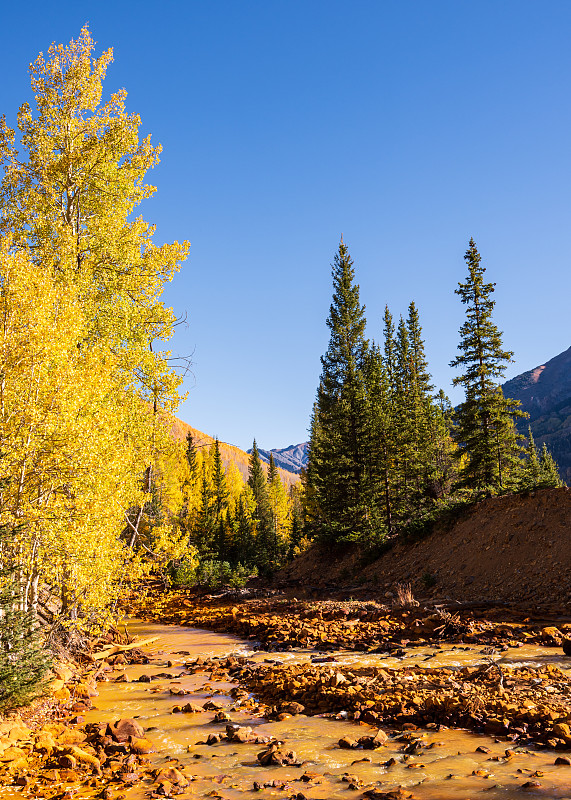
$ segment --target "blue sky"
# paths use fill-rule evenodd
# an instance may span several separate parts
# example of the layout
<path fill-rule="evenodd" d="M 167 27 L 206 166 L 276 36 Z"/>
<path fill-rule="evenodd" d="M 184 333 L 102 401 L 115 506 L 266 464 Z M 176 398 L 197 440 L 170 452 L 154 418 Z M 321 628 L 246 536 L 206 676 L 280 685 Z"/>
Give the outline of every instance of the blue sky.
<path fill-rule="evenodd" d="M 325 323 L 331 298 L 330 265 L 342 233 L 353 257 L 372 338 L 380 338 L 385 302 L 397 318 L 414 298 L 420 311 L 433 378 L 456 402 L 462 396 L 450 386 L 463 309 L 453 289 L 466 276 L 463 257 L 470 235 L 476 239 L 490 280 L 497 282 L 495 319 L 517 361 L 507 369 L 506 378 L 544 362 L 571 345 L 569 318 L 571 279 L 568 235 L 571 212 L 571 2 L 396 0 L 259 0 L 189 0 L 180 3 L 40 2 L 4 6 L 0 38 L 0 109 L 13 124 L 18 105 L 31 98 L 27 68 L 40 50 L 46 51 L 52 41 L 69 42 L 87 21 L 99 49 L 115 48 L 105 90 L 128 89 L 127 108 L 142 115 L 142 131 L 164 146 L 161 162 L 149 177 L 159 191 L 141 210 L 157 226 L 156 243 L 187 238 L 192 242 L 191 256 L 165 294 L 165 301 L 189 322 L 178 328 L 172 350 L 193 356 L 193 375 L 186 379 L 189 396 L 178 415 L 197 428 L 246 449 L 255 435 L 261 447 L 280 447 L 304 441 L 328 335 Z"/>

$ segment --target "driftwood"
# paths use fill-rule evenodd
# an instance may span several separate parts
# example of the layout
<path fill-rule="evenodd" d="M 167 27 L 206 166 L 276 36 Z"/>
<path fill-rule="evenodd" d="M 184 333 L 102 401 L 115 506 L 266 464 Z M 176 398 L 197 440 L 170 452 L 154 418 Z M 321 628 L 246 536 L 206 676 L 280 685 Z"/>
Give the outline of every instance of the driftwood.
<path fill-rule="evenodd" d="M 96 661 L 110 657 L 117 654 L 147 645 L 157 640 L 160 637 L 156 636 L 145 639 L 134 641 L 127 645 L 115 645 L 108 647 L 92 656 L 93 660 Z"/>

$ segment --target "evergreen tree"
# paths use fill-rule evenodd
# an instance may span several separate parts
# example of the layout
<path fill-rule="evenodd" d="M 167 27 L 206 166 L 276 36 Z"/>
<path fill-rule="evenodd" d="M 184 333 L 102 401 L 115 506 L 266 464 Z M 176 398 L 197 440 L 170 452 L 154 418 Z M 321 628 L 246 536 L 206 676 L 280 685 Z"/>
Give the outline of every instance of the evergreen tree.
<path fill-rule="evenodd" d="M 195 446 L 191 432 L 187 432 L 186 440 L 185 455 L 189 467 L 190 481 L 193 482 L 196 476 L 198 468 L 196 447 Z"/>
<path fill-rule="evenodd" d="M 249 471 L 248 484 L 251 488 L 255 504 L 255 509 L 253 514 L 256 530 L 256 564 L 263 573 L 271 571 L 276 556 L 274 542 L 272 513 L 269 498 L 267 481 L 258 450 L 256 440 L 254 440 L 249 462 Z"/>
<path fill-rule="evenodd" d="M 255 544 L 252 519 L 247 509 L 247 505 L 243 491 L 238 500 L 234 522 L 235 537 L 234 560 L 247 565 L 255 563 Z"/>
<path fill-rule="evenodd" d="M 299 548 L 302 538 L 302 522 L 300 512 L 297 506 L 295 504 L 292 509 L 290 533 L 287 557 L 290 561 L 295 557 L 297 548 Z"/>
<path fill-rule="evenodd" d="M 270 487 L 276 480 L 279 480 L 279 474 L 278 469 L 275 463 L 274 454 L 270 452 L 269 464 L 268 467 L 267 482 Z"/>
<path fill-rule="evenodd" d="M 8 580 L 0 590 L 0 712 L 4 712 L 28 703 L 42 691 L 43 679 L 51 663 L 51 656 L 43 646 L 38 632 L 35 628 L 34 614 L 24 612 L 19 609 L 17 599 L 19 595 L 15 582 Z"/>
<path fill-rule="evenodd" d="M 215 539 L 215 555 L 218 560 L 223 561 L 229 560 L 231 553 L 231 543 L 229 534 L 228 517 L 224 518 L 221 514 L 216 524 Z"/>
<path fill-rule="evenodd" d="M 550 487 L 563 487 L 565 484 L 560 477 L 557 465 L 551 454 L 548 450 L 544 441 L 540 458 L 541 476 L 540 486 L 543 488 Z"/>
<path fill-rule="evenodd" d="M 223 513 L 226 509 L 228 505 L 228 494 L 225 471 L 222 462 L 218 437 L 212 446 L 213 458 L 213 489 L 212 489 L 214 508 L 214 512 L 217 519 L 221 519 Z"/>
<path fill-rule="evenodd" d="M 424 341 L 422 337 L 422 331 L 419 314 L 414 301 L 409 304 L 409 314 L 406 323 L 410 353 L 410 359 L 411 379 L 416 392 L 419 396 L 424 398 L 429 397 L 434 388 L 432 384 L 425 353 Z"/>
<path fill-rule="evenodd" d="M 432 455 L 428 477 L 427 492 L 428 496 L 436 500 L 450 494 L 453 487 L 457 482 L 457 461 L 455 457 L 456 447 L 452 434 L 454 427 L 453 418 L 454 412 L 449 399 L 441 388 L 436 396 L 432 405 L 431 433 L 432 439 Z"/>
<path fill-rule="evenodd" d="M 513 353 L 502 348 L 502 334 L 491 319 L 495 303 L 492 297 L 495 284 L 484 282 L 484 268 L 474 241 L 471 238 L 465 257 L 468 267 L 468 275 L 465 283 L 460 283 L 456 292 L 466 306 L 466 320 L 460 330 L 459 355 L 451 362 L 451 366 L 460 368 L 464 371 L 452 381 L 454 385 L 462 385 L 465 390 L 465 401 L 457 408 L 455 433 L 460 455 L 467 455 L 461 475 L 463 485 L 471 489 L 500 492 L 513 487 L 519 483 L 521 464 L 514 418 L 524 416 L 518 402 L 504 397 L 498 379 L 503 376 L 507 363 L 512 360 Z"/>
<path fill-rule="evenodd" d="M 272 518 L 272 525 L 273 541 L 272 545 L 276 560 L 281 564 L 287 553 L 288 533 L 289 524 L 290 504 L 286 490 L 280 476 L 279 472 L 272 454 L 270 454 L 269 466 L 267 479 L 268 487 L 268 494 Z"/>
<path fill-rule="evenodd" d="M 368 348 L 365 332 L 364 306 L 359 302 L 359 288 L 355 281 L 354 267 L 346 245 L 341 241 L 332 268 L 334 294 L 327 323 L 330 331 L 330 339 L 327 351 L 321 360 L 322 371 L 314 416 L 319 423 L 313 427 L 309 450 L 310 466 L 308 471 L 319 510 L 315 519 L 319 524 L 318 533 L 338 539 L 347 538 L 361 538 L 369 529 L 369 516 L 366 501 L 366 441 L 366 393 L 363 368 Z"/>
<path fill-rule="evenodd" d="M 396 389 L 396 357 L 395 328 L 392 316 L 388 307 L 389 306 L 385 306 L 384 321 L 384 364 L 389 386 L 389 390 L 394 393 Z"/>
<path fill-rule="evenodd" d="M 407 518 L 413 491 L 417 486 L 413 483 L 414 435 L 412 413 L 412 387 L 410 363 L 410 349 L 407 329 L 402 317 L 400 317 L 396 338 L 396 360 L 394 406 L 394 436 L 396 440 L 397 457 L 397 477 L 396 481 L 398 512 L 403 520 Z"/>
<path fill-rule="evenodd" d="M 388 375 L 379 347 L 373 344 L 370 349 L 366 364 L 366 375 L 368 406 L 368 422 L 367 429 L 369 438 L 368 449 L 367 478 L 368 500 L 371 517 L 371 525 L 378 538 L 393 534 L 394 496 L 394 468 L 396 453 L 393 425 L 393 413 Z"/>
<path fill-rule="evenodd" d="M 206 461 L 204 460 L 202 466 L 200 501 L 200 505 L 197 518 L 194 538 L 199 551 L 202 556 L 211 556 L 212 552 L 214 533 L 216 526 L 216 516 L 213 510 L 213 494 L 207 471 Z"/>
<path fill-rule="evenodd" d="M 542 471 L 537 449 L 530 426 L 528 426 L 528 443 L 525 449 L 525 469 L 523 470 L 522 483 L 522 488 L 534 488 L 540 485 Z"/>

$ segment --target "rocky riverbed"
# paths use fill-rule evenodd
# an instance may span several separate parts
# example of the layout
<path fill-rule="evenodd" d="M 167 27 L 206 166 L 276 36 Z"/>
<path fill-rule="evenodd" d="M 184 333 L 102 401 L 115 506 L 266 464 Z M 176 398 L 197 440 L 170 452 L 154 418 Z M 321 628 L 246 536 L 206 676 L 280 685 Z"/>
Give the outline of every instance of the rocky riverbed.
<path fill-rule="evenodd" d="M 514 616 L 502 610 L 393 608 L 372 602 L 306 602 L 276 597 L 236 603 L 236 598 L 195 599 L 180 593 L 138 601 L 136 611 L 150 621 L 138 631 L 150 643 L 139 649 L 103 648 L 80 668 L 61 667 L 51 689 L 61 705 L 62 719 L 26 724 L 13 719 L 0 727 L 0 779 L 5 797 L 75 798 L 214 797 L 232 800 L 255 793 L 261 798 L 338 798 L 413 798 L 464 800 L 486 789 L 488 798 L 568 797 L 571 784 L 571 659 L 562 652 L 571 628 L 563 619 L 536 620 Z"/>

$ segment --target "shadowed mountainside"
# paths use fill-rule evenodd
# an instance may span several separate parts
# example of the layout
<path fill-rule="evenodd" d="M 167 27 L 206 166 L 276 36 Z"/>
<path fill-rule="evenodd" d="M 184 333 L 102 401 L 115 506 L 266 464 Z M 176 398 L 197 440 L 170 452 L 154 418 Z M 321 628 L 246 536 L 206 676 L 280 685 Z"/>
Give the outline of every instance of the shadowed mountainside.
<path fill-rule="evenodd" d="M 502 388 L 505 396 L 520 400 L 522 407 L 530 416 L 519 423 L 520 432 L 526 434 L 530 424 L 537 445 L 541 447 L 545 443 L 558 465 L 561 476 L 566 483 L 571 484 L 571 347 L 547 362 L 517 376 L 504 384 Z"/>

